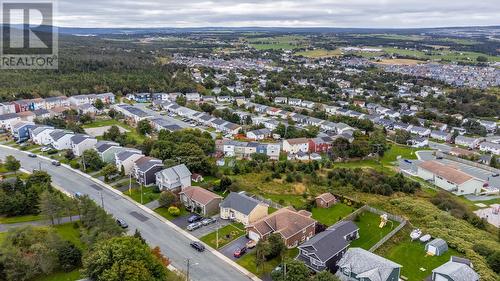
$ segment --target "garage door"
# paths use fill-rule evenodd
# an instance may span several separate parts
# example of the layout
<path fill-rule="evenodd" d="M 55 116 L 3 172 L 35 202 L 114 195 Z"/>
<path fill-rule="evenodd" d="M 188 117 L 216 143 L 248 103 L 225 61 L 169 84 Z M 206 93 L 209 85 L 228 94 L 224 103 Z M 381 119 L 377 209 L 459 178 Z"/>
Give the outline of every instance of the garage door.
<path fill-rule="evenodd" d="M 436 255 L 437 250 L 435 246 L 431 245 L 429 245 L 428 249 L 428 253 L 432 255 Z"/>
<path fill-rule="evenodd" d="M 259 241 L 260 237 L 258 234 L 252 231 L 249 231 L 248 236 L 251 239 L 255 241 Z"/>
<path fill-rule="evenodd" d="M 440 275 L 436 274 L 435 279 L 433 280 L 438 281 L 448 281 L 448 279 Z"/>

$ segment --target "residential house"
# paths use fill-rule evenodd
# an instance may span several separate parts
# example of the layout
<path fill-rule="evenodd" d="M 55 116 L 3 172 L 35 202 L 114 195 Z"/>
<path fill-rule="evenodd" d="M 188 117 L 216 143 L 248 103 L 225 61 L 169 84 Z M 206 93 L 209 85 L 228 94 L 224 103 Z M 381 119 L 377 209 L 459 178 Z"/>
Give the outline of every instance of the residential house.
<path fill-rule="evenodd" d="M 295 106 L 301 106 L 302 101 L 301 99 L 293 98 L 289 98 L 288 101 L 288 105 Z"/>
<path fill-rule="evenodd" d="M 126 117 L 130 120 L 136 123 L 142 120 L 147 119 L 152 117 L 152 115 L 146 112 L 139 108 L 124 104 L 120 104 L 116 105 L 112 105 L 111 107 L 120 112 Z"/>
<path fill-rule="evenodd" d="M 328 192 L 327 192 L 320 195 L 315 198 L 315 203 L 317 207 L 322 208 L 329 208 L 334 205 L 337 201 L 337 200 L 335 197 L 335 196 Z"/>
<path fill-rule="evenodd" d="M 13 137 L 18 143 L 23 142 L 29 139 L 30 137 L 30 130 L 38 126 L 33 123 L 33 122 L 22 121 L 18 121 L 18 122 L 13 123 L 11 127 L 11 133 Z"/>
<path fill-rule="evenodd" d="M 60 150 L 71 149 L 71 137 L 74 136 L 74 133 L 70 131 L 64 130 L 60 130 L 56 129 L 49 133 L 50 143 L 53 148 L 57 150 Z"/>
<path fill-rule="evenodd" d="M 281 145 L 278 143 L 268 143 L 266 146 L 266 153 L 270 160 L 278 160 L 280 155 L 281 149 Z"/>
<path fill-rule="evenodd" d="M 472 263 L 467 259 L 451 256 L 449 261 L 438 267 L 432 270 L 431 281 L 480 281 L 480 276 L 474 271 Z"/>
<path fill-rule="evenodd" d="M 458 135 L 460 136 L 456 136 L 455 140 L 455 144 L 461 145 L 473 149 L 477 148 L 481 140 L 482 139 L 469 137 Z"/>
<path fill-rule="evenodd" d="M 296 138 L 292 139 L 289 139 L 283 140 L 283 151 L 284 151 L 291 154 L 296 154 L 300 151 L 305 153 L 309 152 L 309 142 L 307 138 Z"/>
<path fill-rule="evenodd" d="M 65 96 L 58 96 L 54 97 L 51 97 L 45 98 L 45 109 L 49 110 L 57 107 L 65 107 L 63 108 L 69 107 L 70 103 L 67 97 Z"/>
<path fill-rule="evenodd" d="M 308 140 L 309 152 L 323 153 L 327 152 L 331 149 L 333 140 L 329 137 L 316 137 L 318 138 L 313 138 Z"/>
<path fill-rule="evenodd" d="M 2 115 L 10 113 L 16 113 L 15 106 L 16 105 L 12 102 L 7 102 L 5 103 L 0 103 L 0 115 Z"/>
<path fill-rule="evenodd" d="M 402 266 L 389 260 L 379 256 L 361 248 L 349 248 L 337 264 L 338 268 L 336 275 L 341 281 L 399 281 L 400 273 Z"/>
<path fill-rule="evenodd" d="M 232 191 L 222 202 L 220 205 L 220 218 L 233 220 L 241 223 L 246 226 L 268 215 L 268 205 L 263 203 L 256 199 L 248 196 L 243 192 L 237 193 Z"/>
<path fill-rule="evenodd" d="M 158 159 L 146 156 L 143 156 L 134 162 L 133 171 L 134 176 L 139 184 L 147 186 L 155 184 L 156 180 L 156 173 L 160 171 L 164 168 L 162 161 Z"/>
<path fill-rule="evenodd" d="M 30 101 L 26 99 L 22 99 L 24 100 L 18 100 L 13 102 L 15 107 L 15 111 L 16 113 L 28 111 L 30 110 Z"/>
<path fill-rule="evenodd" d="M 301 106 L 307 108 L 312 109 L 315 105 L 315 103 L 311 101 L 308 101 L 304 100 L 301 102 Z"/>
<path fill-rule="evenodd" d="M 421 137 L 426 137 L 430 135 L 431 134 L 431 130 L 428 128 L 417 126 L 411 126 L 409 130 L 410 133 L 415 134 Z"/>
<path fill-rule="evenodd" d="M 222 200 L 222 197 L 203 188 L 195 186 L 189 186 L 181 190 L 180 194 L 179 192 L 180 200 L 185 207 L 191 210 L 204 216 L 208 216 L 216 214 L 219 208 L 219 206 Z"/>
<path fill-rule="evenodd" d="M 152 93 L 152 98 L 153 102 L 156 101 L 167 101 L 169 100 L 169 96 L 168 93 L 160 92 L 162 93 Z"/>
<path fill-rule="evenodd" d="M 412 145 L 411 146 L 416 148 L 420 148 L 428 146 L 428 139 L 423 137 L 415 136 L 417 137 L 413 137 L 408 140 L 408 145 Z"/>
<path fill-rule="evenodd" d="M 29 100 L 30 106 L 30 110 L 32 111 L 40 109 L 45 109 L 46 107 L 46 103 L 44 99 L 40 98 L 37 98 Z"/>
<path fill-rule="evenodd" d="M 109 92 L 105 93 L 97 94 L 96 93 L 95 98 L 100 100 L 105 104 L 114 104 L 115 102 L 115 95 L 113 93 Z"/>
<path fill-rule="evenodd" d="M 50 112 L 46 109 L 42 108 L 38 109 L 37 109 L 33 111 L 32 111 L 35 116 L 36 119 L 41 120 L 48 118 L 52 117 L 51 116 Z"/>
<path fill-rule="evenodd" d="M 249 139 L 256 140 L 262 140 L 268 138 L 272 136 L 272 131 L 266 128 L 262 128 L 264 129 L 259 129 L 247 132 L 245 136 Z"/>
<path fill-rule="evenodd" d="M 22 121 L 34 122 L 35 116 L 35 114 L 33 112 L 29 111 L 23 111 L 16 114 L 21 118 Z"/>
<path fill-rule="evenodd" d="M 234 157 L 235 155 L 235 147 L 237 143 L 237 142 L 230 140 L 224 140 L 223 143 L 223 150 L 222 150 L 224 154 L 225 155 L 230 157 Z"/>
<path fill-rule="evenodd" d="M 108 163 L 115 163 L 115 153 L 117 153 L 127 149 L 128 148 L 121 147 L 118 143 L 109 141 L 100 141 L 95 144 L 94 148 L 97 152 L 103 162 Z"/>
<path fill-rule="evenodd" d="M 487 152 L 498 155 L 500 155 L 500 144 L 498 143 L 491 142 L 485 141 L 486 142 L 481 142 L 479 145 L 479 149 L 482 151 Z"/>
<path fill-rule="evenodd" d="M 160 190 L 179 191 L 183 188 L 191 186 L 191 178 L 192 174 L 186 166 L 185 164 L 181 164 L 162 170 L 156 173 L 156 184 Z"/>
<path fill-rule="evenodd" d="M 311 269 L 316 272 L 327 270 L 334 273 L 338 270 L 337 264 L 347 250 L 351 241 L 359 238 L 359 227 L 351 221 L 348 220 L 339 222 L 313 237 L 299 246 L 299 253 L 296 259 L 303 262 Z"/>
<path fill-rule="evenodd" d="M 95 106 L 89 103 L 85 103 L 87 104 L 81 104 L 77 106 L 76 105 L 76 110 L 77 110 L 79 114 L 88 114 L 92 116 L 96 115 L 99 111 Z"/>
<path fill-rule="evenodd" d="M 136 161 L 144 156 L 141 152 L 134 150 L 124 150 L 115 153 L 115 163 L 118 171 L 123 172 L 125 176 L 126 175 L 131 175 L 134 171 L 134 165 Z"/>
<path fill-rule="evenodd" d="M 495 133 L 497 129 L 497 123 L 493 121 L 483 120 L 478 120 L 479 124 L 480 124 L 484 127 L 485 127 L 488 133 Z"/>
<path fill-rule="evenodd" d="M 433 160 L 428 161 L 424 161 L 418 164 L 417 169 L 417 176 L 425 180 L 433 183 L 437 186 L 445 190 L 453 193 L 457 195 L 478 194 L 481 190 L 485 182 L 453 167 Z"/>
<path fill-rule="evenodd" d="M 47 145 L 51 144 L 52 138 L 50 137 L 50 133 L 55 130 L 54 127 L 48 126 L 42 126 L 32 129 L 30 132 L 30 137 L 35 144 L 40 145 Z"/>
<path fill-rule="evenodd" d="M 287 102 L 287 98 L 285 97 L 277 97 L 274 99 L 274 103 L 281 104 L 286 104 Z"/>
<path fill-rule="evenodd" d="M 311 218 L 311 214 L 305 210 L 297 211 L 290 207 L 286 207 L 278 210 L 271 214 L 252 223 L 246 228 L 249 238 L 255 241 L 265 238 L 274 233 L 278 233 L 282 238 L 287 248 L 293 248 L 304 242 L 314 236 L 315 233 L 316 221 Z"/>
<path fill-rule="evenodd" d="M 226 122 L 223 126 L 222 131 L 229 134 L 234 135 L 238 134 L 242 128 L 240 125 L 234 123 L 228 122 Z"/>
<path fill-rule="evenodd" d="M 196 102 L 201 100 L 201 97 L 199 93 L 193 92 L 195 93 L 186 93 L 185 96 L 187 101 L 190 102 L 190 101 L 194 101 Z"/>
<path fill-rule="evenodd" d="M 93 149 L 97 143 L 97 139 L 93 137 L 87 135 L 81 134 L 76 134 L 72 136 L 70 140 L 71 144 L 71 148 L 75 156 L 82 156 L 85 150 Z"/>
<path fill-rule="evenodd" d="M 430 136 L 431 138 L 442 141 L 449 142 L 451 139 L 451 134 L 444 131 L 434 130 L 432 130 Z"/>
<path fill-rule="evenodd" d="M 82 95 L 78 95 L 72 96 L 68 98 L 70 105 L 75 106 L 79 106 L 85 104 L 91 104 L 95 102 L 95 95 L 89 94 L 86 94 Z"/>

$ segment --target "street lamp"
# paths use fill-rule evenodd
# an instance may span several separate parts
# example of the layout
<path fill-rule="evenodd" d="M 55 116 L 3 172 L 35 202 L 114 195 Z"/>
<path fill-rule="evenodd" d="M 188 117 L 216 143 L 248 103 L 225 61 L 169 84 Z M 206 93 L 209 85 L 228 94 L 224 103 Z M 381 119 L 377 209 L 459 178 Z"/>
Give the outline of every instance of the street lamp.
<path fill-rule="evenodd" d="M 186 280 L 189 281 L 190 267 L 191 266 L 190 262 L 191 258 L 186 258 L 187 267 L 186 274 Z M 200 263 L 195 263 L 192 265 L 197 265 Z"/>

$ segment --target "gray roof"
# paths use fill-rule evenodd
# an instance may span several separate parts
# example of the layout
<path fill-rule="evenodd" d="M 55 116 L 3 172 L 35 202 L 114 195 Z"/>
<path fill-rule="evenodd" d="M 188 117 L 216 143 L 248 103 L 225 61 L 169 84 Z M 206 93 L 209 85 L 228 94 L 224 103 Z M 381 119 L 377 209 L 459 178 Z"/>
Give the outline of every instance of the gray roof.
<path fill-rule="evenodd" d="M 41 126 L 39 127 L 38 127 L 32 130 L 32 135 L 35 136 L 44 131 L 49 129 L 52 130 L 54 129 L 54 127 L 46 126 Z"/>
<path fill-rule="evenodd" d="M 427 243 L 425 247 L 427 248 L 430 245 L 434 246 L 440 250 L 442 251 L 446 251 L 448 248 L 448 246 L 445 240 L 438 238 L 435 239 Z"/>
<path fill-rule="evenodd" d="M 0 115 L 0 120 L 6 120 L 15 118 L 19 117 L 17 113 L 8 113 L 6 114 Z"/>
<path fill-rule="evenodd" d="M 252 212 L 255 207 L 261 203 L 257 200 L 246 195 L 241 193 L 231 192 L 222 202 L 220 206 L 223 208 L 230 208 L 235 210 L 243 214 L 248 215 Z"/>
<path fill-rule="evenodd" d="M 106 141 L 98 141 L 100 142 L 96 143 L 95 148 L 99 153 L 102 153 L 109 149 L 111 147 L 115 146 L 119 146 L 119 144 L 117 143 Z"/>
<path fill-rule="evenodd" d="M 73 134 L 72 132 L 63 130 L 54 130 L 53 132 L 49 133 L 49 134 L 54 141 L 56 141 L 60 139 L 64 136 L 68 134 Z"/>
<path fill-rule="evenodd" d="M 45 115 L 51 113 L 47 110 L 42 108 L 35 110 L 32 112 L 37 116 Z"/>
<path fill-rule="evenodd" d="M 447 276 L 448 276 L 454 281 L 475 281 L 479 280 L 479 275 L 469 266 L 463 263 L 451 260 L 446 263 L 434 269 L 432 272 Z"/>
<path fill-rule="evenodd" d="M 330 227 L 326 230 L 318 234 L 309 240 L 300 245 L 299 249 L 306 251 L 310 255 L 314 255 L 318 259 L 324 262 L 328 261 L 332 257 L 342 250 L 350 244 L 344 237 L 349 234 L 353 233 L 354 231 L 359 230 L 359 227 L 351 221 L 342 221 Z"/>
<path fill-rule="evenodd" d="M 123 150 L 125 151 L 118 152 L 116 155 L 118 159 L 118 160 L 123 161 L 127 159 L 133 155 L 137 154 L 141 154 L 141 152 L 140 151 L 130 150 Z"/>
<path fill-rule="evenodd" d="M 87 135 L 81 134 L 77 134 L 71 137 L 71 142 L 74 144 L 78 144 L 89 138 L 93 138 Z"/>
<path fill-rule="evenodd" d="M 338 263 L 339 268 L 349 268 L 351 272 L 356 274 L 358 278 L 368 278 L 372 281 L 385 281 L 390 275 L 395 268 L 401 268 L 402 266 L 389 260 L 379 256 L 361 248 L 349 248 L 347 251 Z M 339 269 L 337 276 L 342 280 L 351 280 L 343 275 Z"/>
<path fill-rule="evenodd" d="M 158 172 L 159 173 L 164 177 L 167 178 L 172 181 L 176 181 L 180 179 L 181 178 L 190 177 L 191 173 L 185 164 L 180 164 L 163 170 Z"/>
<path fill-rule="evenodd" d="M 158 159 L 150 157 L 145 156 L 141 158 L 140 158 L 135 162 L 135 166 L 141 171 L 145 172 L 149 170 L 154 166 L 156 165 L 160 165 L 163 166 L 162 161 Z"/>

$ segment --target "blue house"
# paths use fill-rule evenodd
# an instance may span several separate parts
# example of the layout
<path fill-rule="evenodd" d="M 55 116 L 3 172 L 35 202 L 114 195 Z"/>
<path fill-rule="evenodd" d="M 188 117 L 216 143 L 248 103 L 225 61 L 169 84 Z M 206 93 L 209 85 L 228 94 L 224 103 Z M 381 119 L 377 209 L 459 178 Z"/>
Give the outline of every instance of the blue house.
<path fill-rule="evenodd" d="M 258 144 L 256 152 L 258 153 L 267 154 L 267 144 Z"/>
<path fill-rule="evenodd" d="M 23 142 L 29 139 L 30 137 L 30 129 L 32 129 L 38 126 L 31 122 L 20 121 L 12 125 L 12 130 L 13 138 L 19 143 Z"/>

